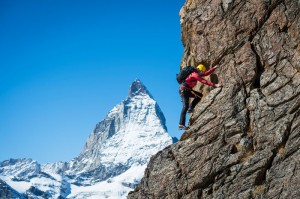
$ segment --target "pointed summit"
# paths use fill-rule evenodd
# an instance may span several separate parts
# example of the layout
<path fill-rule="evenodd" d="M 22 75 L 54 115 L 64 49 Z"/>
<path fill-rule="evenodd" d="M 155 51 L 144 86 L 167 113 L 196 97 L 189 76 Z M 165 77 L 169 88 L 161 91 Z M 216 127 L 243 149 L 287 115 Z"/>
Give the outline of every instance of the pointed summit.
<path fill-rule="evenodd" d="M 99 122 L 91 133 L 81 153 L 69 162 L 59 162 L 42 165 L 31 159 L 11 159 L 6 161 L 0 162 L 0 196 L 12 196 L 9 198 L 38 198 L 42 195 L 48 198 L 116 198 L 125 199 L 129 191 L 133 190 L 140 181 L 144 173 L 144 171 L 151 157 L 158 152 L 170 145 L 173 141 L 172 137 L 168 135 L 165 118 L 157 102 L 150 96 L 149 92 L 140 80 L 136 79 L 131 85 L 129 93 L 130 96 L 123 100 L 112 109 L 103 120 Z"/>
<path fill-rule="evenodd" d="M 131 85 L 129 89 L 128 95 L 130 98 L 138 95 L 145 94 L 150 96 L 151 98 L 151 95 L 147 89 L 139 79 L 136 79 Z"/>

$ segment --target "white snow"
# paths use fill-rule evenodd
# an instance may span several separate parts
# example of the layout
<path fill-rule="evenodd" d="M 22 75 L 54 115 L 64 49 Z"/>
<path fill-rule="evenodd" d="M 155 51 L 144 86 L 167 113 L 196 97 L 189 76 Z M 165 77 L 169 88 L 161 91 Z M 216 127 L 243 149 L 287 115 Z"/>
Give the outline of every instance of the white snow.
<path fill-rule="evenodd" d="M 126 164 L 129 159 L 131 158 L 133 162 L 140 161 L 148 161 L 152 155 L 154 155 L 157 151 L 161 150 L 172 143 L 172 139 L 165 130 L 156 114 L 156 102 L 149 95 L 138 95 L 130 98 L 113 108 L 108 114 L 107 118 L 123 119 L 123 121 L 113 136 L 105 141 L 104 143 L 96 143 L 93 145 L 98 145 L 99 150 L 96 158 L 101 160 L 101 164 L 108 165 L 115 164 Z M 82 162 L 86 163 L 86 167 L 90 168 L 90 164 L 94 164 L 94 161 L 90 161 L 89 156 L 88 159 L 83 159 Z M 124 110 L 128 110 L 124 116 L 123 112 Z"/>
<path fill-rule="evenodd" d="M 47 192 L 45 191 L 50 191 L 53 193 L 52 198 L 58 198 L 60 194 L 60 188 L 62 185 L 61 181 L 57 181 L 49 178 L 43 177 L 37 177 L 33 178 L 29 181 L 14 181 L 10 178 L 6 176 L 0 176 L 0 180 L 1 179 L 18 192 L 20 193 L 24 193 L 32 186 L 33 186 L 42 191 Z"/>
<path fill-rule="evenodd" d="M 40 165 L 35 161 L 31 159 L 13 159 L 9 160 L 3 162 L 5 162 L 4 166 L 2 166 L 3 172 L 2 170 L 1 175 L 8 176 L 10 176 L 10 178 L 16 178 L 19 180 L 29 180 L 30 177 L 36 175 L 40 172 Z"/>
<path fill-rule="evenodd" d="M 80 199 L 97 199 L 101 198 L 114 199 L 119 199 L 126 198 L 128 194 L 132 189 L 123 185 L 122 183 L 135 183 L 140 181 L 143 175 L 144 171 L 146 167 L 146 163 L 145 165 L 135 165 L 133 166 L 124 173 L 114 178 L 96 184 L 91 186 L 84 186 L 86 187 L 81 186 L 81 187 L 74 185 L 71 186 L 71 194 L 67 197 L 69 198 Z"/>
<path fill-rule="evenodd" d="M 31 186 L 31 183 L 30 182 L 22 181 L 12 181 L 9 177 L 5 176 L 0 176 L 0 179 L 6 182 L 7 184 L 20 193 L 25 193 L 27 189 L 28 190 Z"/>
<path fill-rule="evenodd" d="M 172 143 L 172 139 L 168 134 L 158 106 L 155 100 L 146 92 L 140 94 L 137 90 L 134 95 L 128 98 L 117 105 L 108 113 L 106 118 L 97 125 L 99 132 L 92 132 L 81 154 L 76 158 L 67 163 L 63 162 L 41 165 L 30 159 L 23 159 L 15 161 L 8 161 L 0 167 L 0 178 L 17 191 L 24 194 L 32 185 L 40 190 L 51 194 L 51 198 L 56 198 L 60 196 L 77 199 L 93 199 L 106 198 L 115 199 L 126 198 L 129 191 L 131 191 L 133 186 L 139 183 L 144 174 L 144 170 L 152 155 L 156 153 Z M 91 177 L 81 176 L 82 173 L 92 171 L 102 165 L 114 169 L 113 173 L 122 173 L 99 183 L 99 179 L 92 176 Z M 70 178 L 65 175 L 76 176 Z M 77 185 L 81 183 L 89 186 Z M 11 180 L 17 177 L 18 181 Z M 121 165 L 121 170 L 116 170 Z M 124 168 L 128 168 L 124 173 Z"/>

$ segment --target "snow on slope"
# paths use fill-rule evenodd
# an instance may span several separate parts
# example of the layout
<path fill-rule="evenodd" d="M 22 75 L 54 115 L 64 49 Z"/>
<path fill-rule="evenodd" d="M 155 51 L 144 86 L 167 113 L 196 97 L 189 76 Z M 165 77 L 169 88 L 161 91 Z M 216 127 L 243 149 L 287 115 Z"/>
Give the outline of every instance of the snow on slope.
<path fill-rule="evenodd" d="M 123 101 L 117 105 L 107 114 L 106 118 L 97 124 L 95 129 L 89 137 L 82 152 L 75 158 L 68 163 L 63 162 L 41 165 L 30 159 L 11 160 L 0 163 L 0 178 L 17 191 L 33 198 L 68 198 L 79 199 L 108 198 L 115 199 L 126 198 L 128 192 L 132 190 L 140 181 L 150 157 L 173 142 L 172 138 L 168 135 L 164 116 L 157 103 L 143 84 L 137 79 L 130 87 L 128 97 Z"/>
<path fill-rule="evenodd" d="M 128 98 L 114 107 L 107 115 L 105 119 L 98 124 L 90 136 L 81 154 L 70 162 L 70 170 L 66 173 L 77 173 L 77 176 L 73 178 L 77 182 L 72 184 L 70 197 L 79 198 L 93 198 L 93 196 L 99 196 L 111 198 L 126 198 L 127 193 L 141 180 L 145 168 L 151 156 L 155 154 L 173 142 L 172 138 L 168 135 L 163 114 L 157 103 L 143 84 L 138 79 L 130 86 Z"/>
<path fill-rule="evenodd" d="M 67 198 L 86 199 L 86 198 L 93 199 L 106 198 L 115 199 L 126 198 L 128 192 L 132 190 L 131 186 L 130 185 L 138 183 L 143 176 L 144 171 L 146 167 L 146 163 L 145 165 L 139 165 L 133 166 L 124 173 L 111 179 L 95 184 L 91 186 L 80 186 L 72 185 L 71 187 L 72 193 Z"/>
<path fill-rule="evenodd" d="M 20 172 L 23 174 L 21 176 L 19 172 L 25 169 L 22 167 L 28 168 L 33 167 L 30 163 L 33 161 L 30 159 L 22 159 L 18 160 L 10 159 L 11 166 L 8 170 L 0 169 L 6 172 L 0 172 L 0 179 L 4 181 L 11 187 L 15 190 L 22 194 L 26 194 L 32 198 L 39 198 L 35 195 L 39 195 L 42 198 L 52 198 L 67 197 L 70 193 L 70 184 L 64 180 L 62 176 L 56 174 L 50 175 L 46 173 L 40 171 L 34 175 L 29 175 L 33 173 Z M 18 179 L 15 178 L 13 173 L 16 173 L 18 175 Z M 40 167 L 41 166 L 34 161 L 38 166 L 35 165 L 34 167 Z M 7 175 L 9 170 L 10 174 Z M 24 165 L 29 164 L 26 166 Z M 6 166 L 9 167 L 9 165 Z"/>
<path fill-rule="evenodd" d="M 0 163 L 0 169 L 1 167 L 0 174 L 0 175 L 9 176 L 15 180 L 18 181 L 22 180 L 27 181 L 29 181 L 31 177 L 38 175 L 41 169 L 39 163 L 38 165 L 37 161 L 30 159 L 9 159 L 11 160 L 7 160 Z"/>
<path fill-rule="evenodd" d="M 172 143 L 170 137 L 162 126 L 155 113 L 155 101 L 147 96 L 140 95 L 133 98 L 128 99 L 120 105 L 128 109 L 124 125 L 120 126 L 120 129 L 109 139 L 101 145 L 101 161 L 103 165 L 118 164 L 118 163 L 125 164 L 130 158 L 132 162 L 139 161 L 145 162 L 157 151 Z M 108 117 L 116 117 L 119 113 L 119 107 L 117 106 L 109 113 Z"/>

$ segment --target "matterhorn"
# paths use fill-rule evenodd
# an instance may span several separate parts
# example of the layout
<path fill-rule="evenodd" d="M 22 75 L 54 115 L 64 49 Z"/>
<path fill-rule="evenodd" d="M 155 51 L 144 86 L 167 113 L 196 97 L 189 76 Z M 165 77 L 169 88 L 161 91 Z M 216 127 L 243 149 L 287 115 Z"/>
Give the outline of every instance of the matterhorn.
<path fill-rule="evenodd" d="M 152 155 L 163 149 L 173 143 L 173 139 L 168 135 L 165 118 L 160 108 L 157 103 L 144 85 L 137 79 L 132 84 L 129 89 L 128 97 L 109 112 L 104 120 L 100 121 L 90 135 L 81 153 L 69 162 L 58 162 L 41 165 L 34 160 L 30 159 L 12 159 L 0 162 L 0 198 L 34 198 L 32 199 L 47 198 L 59 199 L 68 198 L 81 199 L 104 198 L 126 198 L 128 192 L 134 189 L 144 175 L 144 171 Z"/>

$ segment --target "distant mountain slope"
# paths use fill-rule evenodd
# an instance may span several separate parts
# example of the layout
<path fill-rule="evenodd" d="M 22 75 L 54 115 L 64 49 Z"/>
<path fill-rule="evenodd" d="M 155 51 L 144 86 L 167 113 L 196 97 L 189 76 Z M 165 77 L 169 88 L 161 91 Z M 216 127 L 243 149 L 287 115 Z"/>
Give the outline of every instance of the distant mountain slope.
<path fill-rule="evenodd" d="M 89 137 L 80 155 L 69 162 L 59 162 L 42 165 L 31 159 L 11 159 L 0 163 L 0 194 L 5 198 L 17 198 L 21 196 L 33 198 L 82 198 L 86 199 L 97 198 L 126 198 L 128 192 L 134 188 L 139 182 L 143 175 L 147 164 L 151 156 L 169 145 L 173 143 L 173 139 L 168 135 L 164 116 L 160 108 L 147 89 L 139 80 L 135 80 L 130 87 L 128 97 L 109 112 L 104 120 L 98 123 L 96 127 Z"/>

